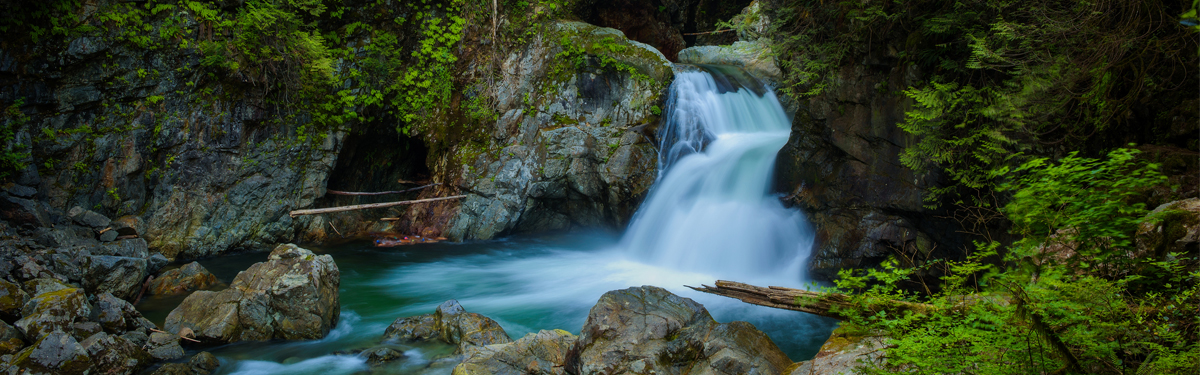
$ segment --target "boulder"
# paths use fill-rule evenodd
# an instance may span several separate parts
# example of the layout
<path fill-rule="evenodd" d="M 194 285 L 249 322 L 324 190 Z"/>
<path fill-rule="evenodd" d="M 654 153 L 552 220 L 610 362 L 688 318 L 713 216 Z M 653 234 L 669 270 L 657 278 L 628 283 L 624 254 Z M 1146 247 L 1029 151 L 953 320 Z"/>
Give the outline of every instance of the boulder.
<path fill-rule="evenodd" d="M 26 302 L 29 298 L 28 294 L 17 285 L 6 280 L 0 278 L 0 320 L 7 322 L 14 322 L 21 317 L 21 311 Z"/>
<path fill-rule="evenodd" d="M 372 367 L 378 367 L 394 361 L 406 359 L 406 355 L 400 351 L 387 347 L 380 346 L 371 348 L 359 353 L 359 356 L 366 359 L 367 364 Z"/>
<path fill-rule="evenodd" d="M 174 334 L 162 332 L 154 332 L 150 334 L 148 342 L 144 345 L 144 349 L 155 359 L 160 361 L 171 360 L 182 358 L 185 354 L 179 342 L 181 340 L 180 337 Z"/>
<path fill-rule="evenodd" d="M 1169 253 L 1187 253 L 1189 249 L 1195 249 L 1200 241 L 1200 198 L 1192 198 L 1163 204 L 1153 210 L 1151 214 L 1159 216 L 1162 220 L 1149 220 L 1141 224 L 1137 233 L 1136 242 L 1139 257 L 1144 257 L 1156 259 L 1164 259 Z"/>
<path fill-rule="evenodd" d="M 30 294 L 35 296 L 65 289 L 75 288 L 77 287 L 59 280 L 51 278 L 36 278 L 24 282 L 23 285 L 25 290 Z"/>
<path fill-rule="evenodd" d="M 119 298 L 130 300 L 137 297 L 147 276 L 148 263 L 146 259 L 120 256 L 89 256 L 86 261 L 83 282 L 85 288 L 88 292 L 96 294 L 108 292 Z"/>
<path fill-rule="evenodd" d="M 0 355 L 3 355 L 16 353 L 22 349 L 25 345 L 21 334 L 17 329 L 2 321 L 0 321 Z"/>
<path fill-rule="evenodd" d="M 88 321 L 86 322 L 76 322 L 71 327 L 71 334 L 78 341 L 82 341 L 91 336 L 97 333 L 103 332 L 103 328 L 99 323 Z"/>
<path fill-rule="evenodd" d="M 36 341 L 53 332 L 72 332 L 74 323 L 79 322 L 86 322 L 91 314 L 92 309 L 83 290 L 76 288 L 68 288 L 39 294 L 32 298 L 23 309 L 23 317 L 14 324 L 28 340 Z"/>
<path fill-rule="evenodd" d="M 142 317 L 141 313 L 131 304 L 126 301 L 116 297 L 109 293 L 103 293 L 95 297 L 95 301 L 94 310 L 96 314 L 95 320 L 103 326 L 104 331 L 114 334 L 121 334 L 128 330 L 143 328 L 139 321 Z"/>
<path fill-rule="evenodd" d="M 340 312 L 338 292 L 340 273 L 331 255 L 314 255 L 311 251 L 290 244 L 279 246 L 272 251 L 267 262 L 256 263 L 235 278 L 228 289 L 219 292 L 197 291 L 188 296 L 166 319 L 165 329 L 173 333 L 185 328 L 191 329 L 199 340 L 211 343 L 226 343 L 239 341 L 281 339 L 317 339 L 323 337 L 336 325 Z"/>
<path fill-rule="evenodd" d="M 218 281 L 216 277 L 197 262 L 191 262 L 179 268 L 163 272 L 150 283 L 150 293 L 154 295 L 165 295 L 182 294 L 196 290 L 205 289 L 217 284 Z"/>
<path fill-rule="evenodd" d="M 155 253 L 147 258 L 148 264 L 147 270 L 151 273 L 155 273 L 170 263 L 170 260 L 166 258 L 163 254 L 159 253 Z"/>
<path fill-rule="evenodd" d="M 12 363 L 17 369 L 17 373 L 30 374 L 82 374 L 88 372 L 92 367 L 92 361 L 84 347 L 70 335 L 59 331 L 55 331 L 46 335 L 38 340 L 32 345 L 14 356 Z"/>
<path fill-rule="evenodd" d="M 138 258 L 146 258 L 150 256 L 147 244 L 143 239 L 137 238 L 132 239 L 128 239 L 102 244 L 91 249 L 92 255 L 103 255 Z"/>
<path fill-rule="evenodd" d="M 881 364 L 885 354 L 883 350 L 886 346 L 886 338 L 879 336 L 862 335 L 854 333 L 845 327 L 839 327 L 822 346 L 820 350 L 812 360 L 796 363 L 788 373 L 792 375 L 827 374 L 835 374 L 854 375 L 862 373 L 858 371 L 857 367 L 869 364 Z"/>
<path fill-rule="evenodd" d="M 219 361 L 215 356 L 208 352 L 200 352 L 189 359 L 188 363 L 169 363 L 165 364 L 151 374 L 153 375 L 207 375 L 213 372 L 219 367 Z"/>
<path fill-rule="evenodd" d="M 134 374 L 151 364 L 153 360 L 150 354 L 137 345 L 121 337 L 101 332 L 93 335 L 84 340 L 80 343 L 86 350 L 93 363 L 93 370 L 103 374 Z"/>
<path fill-rule="evenodd" d="M 108 227 L 112 220 L 103 215 L 90 210 L 87 210 L 73 214 L 71 214 L 77 211 L 73 208 L 69 214 L 74 222 L 80 225 L 88 227 L 97 230 L 101 230 Z"/>
<path fill-rule="evenodd" d="M 456 300 L 449 300 L 438 306 L 435 313 L 418 316 L 397 319 L 386 329 L 383 337 L 384 341 L 418 341 L 439 340 L 458 347 L 456 353 L 462 353 L 469 348 L 488 345 L 508 343 L 512 341 L 500 325 L 491 319 L 479 314 L 466 312 Z"/>
<path fill-rule="evenodd" d="M 145 223 L 140 217 L 132 215 L 126 215 L 112 221 L 111 226 L 120 236 L 139 235 L 144 231 Z"/>
<path fill-rule="evenodd" d="M 690 299 L 680 297 L 658 287 L 645 286 L 607 292 L 590 311 L 579 339 L 574 343 L 564 363 L 569 367 L 568 372 L 579 374 L 655 373 L 660 374 L 780 374 L 792 364 L 785 354 L 763 333 L 746 322 L 716 323 L 704 307 Z"/>
<path fill-rule="evenodd" d="M 537 333 L 531 333 L 512 343 L 480 347 L 474 351 L 453 370 L 453 375 L 562 375 L 567 373 L 561 364 L 565 363 L 568 352 L 577 339 L 575 335 L 563 330 L 543 330 Z"/>
<path fill-rule="evenodd" d="M 8 194 L 0 194 L 0 218 L 14 224 L 22 226 L 28 229 L 40 227 L 47 227 L 51 225 L 51 221 L 49 217 L 39 204 L 34 200 L 16 197 Z"/>

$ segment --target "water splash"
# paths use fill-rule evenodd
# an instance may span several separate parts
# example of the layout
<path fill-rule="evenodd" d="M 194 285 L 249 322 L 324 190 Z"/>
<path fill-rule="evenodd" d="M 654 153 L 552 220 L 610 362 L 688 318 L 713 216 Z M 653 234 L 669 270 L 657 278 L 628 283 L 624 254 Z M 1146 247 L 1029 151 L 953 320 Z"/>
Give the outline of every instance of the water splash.
<path fill-rule="evenodd" d="M 769 90 L 750 90 L 757 83 L 743 74 L 731 76 L 726 69 L 709 68 L 704 71 L 679 72 L 672 86 L 661 138 L 658 181 L 632 221 L 622 241 L 623 248 L 636 259 L 677 270 L 711 273 L 720 277 L 741 280 L 782 280 L 794 285 L 804 279 L 803 265 L 810 251 L 813 238 L 801 213 L 784 207 L 769 189 L 776 154 L 787 141 L 791 126 L 776 96 Z"/>

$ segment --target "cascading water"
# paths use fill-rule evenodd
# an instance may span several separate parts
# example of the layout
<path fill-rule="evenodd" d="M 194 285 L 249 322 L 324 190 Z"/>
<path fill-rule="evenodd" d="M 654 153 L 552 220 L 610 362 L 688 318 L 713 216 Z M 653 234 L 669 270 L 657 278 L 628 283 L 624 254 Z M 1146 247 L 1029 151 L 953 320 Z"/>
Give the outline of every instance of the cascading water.
<path fill-rule="evenodd" d="M 665 122 L 661 129 L 660 175 L 650 195 L 639 209 L 622 241 L 623 247 L 637 258 L 650 263 L 679 270 L 709 273 L 720 277 L 748 281 L 770 279 L 798 282 L 813 240 L 799 211 L 786 209 L 770 192 L 769 185 L 776 154 L 789 138 L 790 124 L 774 92 L 763 90 L 758 82 L 735 71 L 708 66 L 704 71 L 679 72 L 671 88 Z"/>
<path fill-rule="evenodd" d="M 329 250 L 341 270 L 341 323 L 326 339 L 300 342 L 245 342 L 209 349 L 222 359 L 217 374 L 299 374 L 332 375 L 361 373 L 368 368 L 364 358 L 342 352 L 376 346 L 385 328 L 396 318 L 430 313 L 441 302 L 456 298 L 466 309 L 495 319 L 513 339 L 541 329 L 581 330 L 590 308 L 605 291 L 653 284 L 702 303 L 717 321 L 746 320 L 765 333 L 794 360 L 805 360 L 814 355 L 836 323 L 831 319 L 795 312 L 750 305 L 731 299 L 699 293 L 683 287 L 712 282 L 720 278 L 765 285 L 802 286 L 802 265 L 812 241 L 800 212 L 783 208 L 768 189 L 774 156 L 787 139 L 790 126 L 774 94 L 739 70 L 717 67 L 678 73 L 669 98 L 666 121 L 659 132 L 663 140 L 658 181 L 622 238 L 593 233 L 576 233 L 457 244 L 443 243 L 383 249 L 360 243 Z M 376 372 L 402 374 L 449 374 L 454 362 L 438 361 L 453 348 L 434 344 L 403 347 L 408 359 Z M 225 280 L 266 257 L 261 252 L 200 260 L 201 264 Z M 178 302 L 165 301 L 159 310 L 142 310 L 160 323 Z"/>

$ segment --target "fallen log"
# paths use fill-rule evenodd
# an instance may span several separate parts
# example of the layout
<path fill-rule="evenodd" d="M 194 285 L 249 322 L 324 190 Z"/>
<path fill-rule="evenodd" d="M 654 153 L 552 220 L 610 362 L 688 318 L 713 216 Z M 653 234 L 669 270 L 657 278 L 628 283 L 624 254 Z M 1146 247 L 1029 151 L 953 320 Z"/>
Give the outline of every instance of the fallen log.
<path fill-rule="evenodd" d="M 838 293 L 825 293 L 774 286 L 762 287 L 731 281 L 717 280 L 716 286 L 688 287 L 696 291 L 738 299 L 746 303 L 788 310 L 800 311 L 847 321 L 853 316 L 847 314 L 871 315 L 878 311 L 886 311 L 890 314 L 897 314 L 905 312 L 928 313 L 937 309 L 932 305 L 902 301 L 881 299 L 855 302 L 851 296 Z"/>
<path fill-rule="evenodd" d="M 333 195 L 356 196 L 367 196 L 382 195 L 397 194 L 420 190 L 441 184 L 439 183 L 434 183 L 399 191 L 370 192 L 352 192 L 333 190 L 327 190 L 326 193 Z"/>
<path fill-rule="evenodd" d="M 443 197 L 414 200 L 390 202 L 356 205 L 324 208 L 314 209 L 295 210 L 288 213 L 292 217 L 307 215 L 340 212 L 367 209 L 393 207 L 394 206 L 407 205 L 437 201 L 455 199 L 459 199 L 467 197 L 467 195 L 456 195 L 458 196 Z"/>

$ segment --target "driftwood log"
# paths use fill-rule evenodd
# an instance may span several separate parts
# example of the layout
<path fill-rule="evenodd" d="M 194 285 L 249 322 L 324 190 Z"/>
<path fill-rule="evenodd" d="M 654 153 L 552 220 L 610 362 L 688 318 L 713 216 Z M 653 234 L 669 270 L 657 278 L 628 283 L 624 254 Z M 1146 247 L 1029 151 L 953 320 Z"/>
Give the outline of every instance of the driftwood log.
<path fill-rule="evenodd" d="M 306 215 L 340 212 L 367 209 L 393 207 L 394 206 L 407 205 L 437 201 L 455 199 L 459 199 L 467 197 L 467 195 L 459 195 L 454 196 L 402 201 L 356 205 L 313 209 L 295 210 L 288 213 L 292 217 Z"/>
<path fill-rule="evenodd" d="M 856 303 L 849 295 L 834 293 L 825 293 L 774 286 L 762 287 L 731 281 L 718 280 L 715 286 L 687 287 L 697 291 L 738 299 L 747 303 L 775 308 L 799 311 L 846 321 L 853 316 L 844 314 L 872 314 L 877 311 L 886 311 L 890 314 L 908 312 L 927 313 L 937 309 L 933 305 L 893 300 L 870 300 Z"/>

